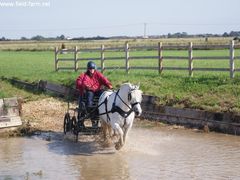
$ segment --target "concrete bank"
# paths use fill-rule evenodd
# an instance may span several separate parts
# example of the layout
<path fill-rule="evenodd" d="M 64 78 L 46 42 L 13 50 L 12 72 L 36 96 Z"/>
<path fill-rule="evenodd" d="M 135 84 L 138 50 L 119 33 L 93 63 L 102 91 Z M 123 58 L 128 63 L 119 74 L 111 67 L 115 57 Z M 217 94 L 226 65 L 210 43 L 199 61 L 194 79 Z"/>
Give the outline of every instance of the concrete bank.
<path fill-rule="evenodd" d="M 15 97 L 11 98 L 8 98 L 0 99 L 0 129 L 5 128 L 14 127 L 22 125 L 22 122 L 20 117 L 21 105 L 20 101 Z"/>
<path fill-rule="evenodd" d="M 213 112 L 206 111 L 186 108 L 178 108 L 166 106 L 161 106 L 157 105 L 158 97 L 150 96 L 145 95 L 142 103 L 143 113 L 142 117 L 151 120 L 165 122 L 165 123 L 181 125 L 192 128 L 198 128 L 203 129 L 206 131 L 215 131 L 229 134 L 240 135 L 240 114 L 235 113 Z"/>

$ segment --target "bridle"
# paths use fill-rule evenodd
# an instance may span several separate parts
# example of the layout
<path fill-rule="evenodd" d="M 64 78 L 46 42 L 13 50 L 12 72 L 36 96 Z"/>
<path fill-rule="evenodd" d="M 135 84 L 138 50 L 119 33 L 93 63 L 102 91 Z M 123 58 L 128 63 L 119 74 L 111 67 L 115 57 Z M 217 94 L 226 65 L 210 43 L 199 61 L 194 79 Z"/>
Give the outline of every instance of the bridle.
<path fill-rule="evenodd" d="M 105 110 L 107 110 L 103 113 L 102 113 L 98 115 L 102 115 L 106 114 L 107 116 L 107 120 L 110 121 L 109 113 L 113 113 L 117 112 L 118 113 L 125 119 L 124 124 L 126 123 L 126 118 L 133 112 L 137 113 L 136 112 L 134 109 L 134 106 L 138 104 L 140 104 L 140 102 L 135 102 L 131 104 L 130 103 L 131 107 L 125 102 L 124 101 L 120 95 L 119 94 L 120 89 L 119 88 L 115 95 L 113 105 L 112 103 L 112 108 L 109 112 L 107 109 L 108 109 L 107 105 L 108 101 L 108 99 L 110 95 L 106 97 L 104 101 L 100 104 L 97 106 L 100 107 L 103 103 L 105 106 Z M 119 106 L 116 105 L 116 101 L 118 97 L 119 98 L 123 104 L 127 107 L 128 107 L 129 110 L 127 111 L 122 110 Z M 131 92 L 137 89 L 131 89 L 129 93 L 128 94 L 128 101 L 131 101 Z"/>
<path fill-rule="evenodd" d="M 123 117 L 126 118 L 133 112 L 135 112 L 134 110 L 134 106 L 138 104 L 140 104 L 140 102 L 136 102 L 131 104 L 130 103 L 131 107 L 125 102 L 123 100 L 119 94 L 119 89 L 116 93 L 112 107 L 112 113 L 117 112 Z M 117 97 L 119 98 L 124 105 L 128 107 L 129 111 L 126 112 L 116 105 L 116 101 Z M 131 89 L 129 93 L 128 94 L 128 101 L 131 101 L 131 92 L 136 89 Z"/>

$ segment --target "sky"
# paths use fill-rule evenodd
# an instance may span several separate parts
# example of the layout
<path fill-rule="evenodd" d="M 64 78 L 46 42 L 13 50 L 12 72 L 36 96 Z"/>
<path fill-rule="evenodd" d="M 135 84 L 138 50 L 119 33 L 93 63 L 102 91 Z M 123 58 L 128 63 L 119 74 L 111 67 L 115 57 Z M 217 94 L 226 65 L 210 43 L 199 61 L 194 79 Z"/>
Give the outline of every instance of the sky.
<path fill-rule="evenodd" d="M 240 16 L 239 14 L 240 0 L 0 0 L 0 37 L 15 39 L 23 37 L 29 38 L 37 35 L 41 35 L 45 37 L 55 37 L 63 34 L 67 37 L 88 37 L 103 36 L 107 37 L 116 36 L 137 36 L 148 35 L 162 35 L 170 33 L 183 32 L 190 34 L 210 33 L 215 34 L 221 34 L 232 31 L 240 31 Z"/>

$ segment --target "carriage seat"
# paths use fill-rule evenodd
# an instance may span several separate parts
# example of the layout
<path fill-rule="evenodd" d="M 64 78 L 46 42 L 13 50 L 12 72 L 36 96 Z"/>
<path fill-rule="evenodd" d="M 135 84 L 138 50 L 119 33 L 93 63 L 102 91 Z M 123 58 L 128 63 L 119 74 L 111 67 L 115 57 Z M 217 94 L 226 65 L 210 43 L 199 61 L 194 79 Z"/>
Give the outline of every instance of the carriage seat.
<path fill-rule="evenodd" d="M 92 106 L 87 106 L 87 99 L 85 94 L 84 96 L 80 97 L 79 100 L 78 114 L 78 118 L 83 117 L 85 117 L 90 114 L 90 118 L 92 122 L 93 126 L 93 127 L 97 127 L 97 126 L 99 119 L 97 105 L 98 107 L 98 102 L 99 98 L 98 96 L 94 96 L 93 101 L 93 102 Z"/>
<path fill-rule="evenodd" d="M 80 98 L 79 103 L 79 109 L 81 109 L 92 110 L 98 106 L 98 102 L 99 98 L 98 96 L 94 96 L 93 100 L 93 104 L 91 106 L 87 106 L 87 99 L 85 95 L 84 96 Z"/>

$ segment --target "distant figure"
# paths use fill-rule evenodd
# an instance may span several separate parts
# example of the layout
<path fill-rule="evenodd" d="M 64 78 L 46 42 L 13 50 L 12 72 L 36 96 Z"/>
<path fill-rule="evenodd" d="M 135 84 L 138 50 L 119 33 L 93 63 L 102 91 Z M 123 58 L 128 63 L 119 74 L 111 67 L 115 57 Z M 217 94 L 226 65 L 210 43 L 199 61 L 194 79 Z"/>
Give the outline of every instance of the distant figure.
<path fill-rule="evenodd" d="M 66 47 L 64 43 L 62 43 L 61 48 L 62 49 L 66 49 Z"/>
<path fill-rule="evenodd" d="M 61 48 L 62 52 L 61 50 L 61 54 L 68 54 L 66 53 L 68 52 L 63 50 L 67 50 L 65 45 L 66 44 L 62 43 Z"/>

